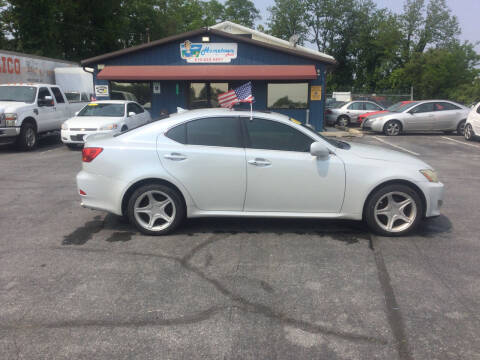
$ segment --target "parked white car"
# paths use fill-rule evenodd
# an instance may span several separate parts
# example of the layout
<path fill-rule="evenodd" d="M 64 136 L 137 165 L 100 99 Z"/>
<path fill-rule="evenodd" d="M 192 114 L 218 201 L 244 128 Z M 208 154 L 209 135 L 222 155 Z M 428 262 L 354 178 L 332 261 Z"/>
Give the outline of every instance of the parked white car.
<path fill-rule="evenodd" d="M 63 123 L 61 129 L 61 138 L 63 143 L 70 147 L 75 147 L 78 145 L 83 145 L 87 136 L 98 133 L 116 133 L 123 132 L 146 124 L 152 121 L 149 112 L 144 110 L 138 103 L 130 101 L 116 100 L 100 101 L 92 102 L 88 104 L 72 118 Z"/>
<path fill-rule="evenodd" d="M 60 87 L 55 85 L 43 84 L 2 84 L 0 87 L 0 143 L 10 143 L 15 142 L 22 150 L 33 150 L 37 145 L 39 134 L 56 131 L 60 130 L 61 124 L 84 106 L 87 102 L 80 102 L 72 103 L 68 101 Z"/>
<path fill-rule="evenodd" d="M 273 113 L 254 112 L 252 121 L 249 113 L 225 109 L 200 109 L 175 114 L 162 120 L 116 136 L 98 135 L 88 137 L 82 154 L 83 162 L 82 170 L 77 176 L 77 185 L 83 207 L 105 210 L 118 215 L 125 215 L 145 234 L 159 235 L 169 233 L 178 226 L 184 217 L 226 216 L 241 217 L 281 217 L 345 219 L 364 220 L 375 231 L 384 235 L 401 235 L 413 230 L 424 217 L 439 216 L 443 195 L 443 184 L 438 181 L 435 171 L 427 164 L 415 157 L 378 147 L 343 142 L 325 138 L 309 128 L 291 121 L 287 116 Z"/>
<path fill-rule="evenodd" d="M 464 132 L 465 139 L 470 140 L 472 140 L 478 136 L 480 136 L 480 103 L 474 105 L 468 115 L 465 128 L 465 134 Z"/>
<path fill-rule="evenodd" d="M 415 101 L 406 103 L 395 110 L 370 116 L 361 124 L 362 128 L 378 132 L 382 132 L 388 136 L 395 136 L 406 132 L 429 131 L 438 131 L 451 132 L 456 131 L 458 134 L 463 135 L 467 116 L 470 110 L 469 108 L 451 101 L 441 100 L 428 100 L 426 101 Z"/>

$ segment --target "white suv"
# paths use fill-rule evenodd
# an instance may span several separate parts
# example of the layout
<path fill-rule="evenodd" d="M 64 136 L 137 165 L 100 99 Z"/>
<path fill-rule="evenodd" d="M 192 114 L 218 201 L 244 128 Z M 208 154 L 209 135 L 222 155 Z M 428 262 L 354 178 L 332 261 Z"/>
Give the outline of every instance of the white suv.
<path fill-rule="evenodd" d="M 475 137 L 480 135 L 480 102 L 473 106 L 473 107 L 468 115 L 466 123 L 464 135 L 466 140 L 473 140 Z"/>

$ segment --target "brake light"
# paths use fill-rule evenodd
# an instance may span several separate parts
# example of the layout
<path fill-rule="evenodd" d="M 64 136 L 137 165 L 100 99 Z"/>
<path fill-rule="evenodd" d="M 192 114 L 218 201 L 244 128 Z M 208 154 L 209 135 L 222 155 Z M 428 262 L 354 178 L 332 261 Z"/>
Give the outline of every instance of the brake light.
<path fill-rule="evenodd" d="M 82 161 L 85 162 L 90 162 L 96 158 L 103 150 L 103 148 L 95 147 L 87 147 L 82 150 Z"/>

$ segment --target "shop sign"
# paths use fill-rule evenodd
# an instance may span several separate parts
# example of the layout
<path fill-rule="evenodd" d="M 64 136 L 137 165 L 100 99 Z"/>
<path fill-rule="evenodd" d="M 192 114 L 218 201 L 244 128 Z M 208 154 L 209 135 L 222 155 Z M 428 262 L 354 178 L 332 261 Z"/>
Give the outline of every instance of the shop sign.
<path fill-rule="evenodd" d="M 315 101 L 321 100 L 322 98 L 322 86 L 311 86 L 311 91 L 310 100 Z"/>
<path fill-rule="evenodd" d="M 98 97 L 105 96 L 109 96 L 108 85 L 95 85 L 95 96 Z"/>
<path fill-rule="evenodd" d="M 237 43 L 193 43 L 188 40 L 180 44 L 180 52 L 181 58 L 185 60 L 189 63 L 230 63 L 232 59 L 237 59 Z"/>
<path fill-rule="evenodd" d="M 160 94 L 161 92 L 161 87 L 160 82 L 153 82 L 153 93 L 156 94 Z"/>

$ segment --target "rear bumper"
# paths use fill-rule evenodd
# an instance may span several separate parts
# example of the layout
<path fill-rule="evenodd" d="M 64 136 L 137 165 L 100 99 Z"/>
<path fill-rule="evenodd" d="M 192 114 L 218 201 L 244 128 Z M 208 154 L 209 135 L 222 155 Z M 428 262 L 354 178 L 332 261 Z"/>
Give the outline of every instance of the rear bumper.
<path fill-rule="evenodd" d="M 122 215 L 122 211 L 121 207 L 123 190 L 126 188 L 127 184 L 124 183 L 112 178 L 86 172 L 83 170 L 78 173 L 76 178 L 77 182 L 77 189 L 79 194 L 81 189 L 87 195 L 81 195 L 81 206 L 94 209 L 107 211 L 118 215 Z"/>

